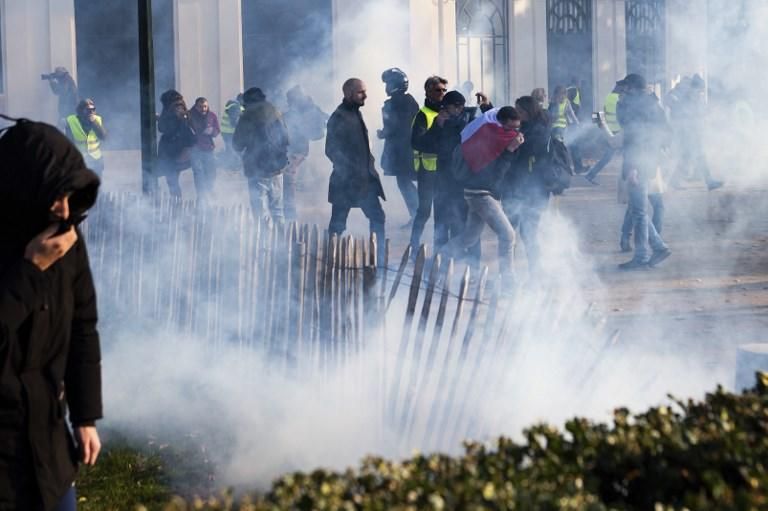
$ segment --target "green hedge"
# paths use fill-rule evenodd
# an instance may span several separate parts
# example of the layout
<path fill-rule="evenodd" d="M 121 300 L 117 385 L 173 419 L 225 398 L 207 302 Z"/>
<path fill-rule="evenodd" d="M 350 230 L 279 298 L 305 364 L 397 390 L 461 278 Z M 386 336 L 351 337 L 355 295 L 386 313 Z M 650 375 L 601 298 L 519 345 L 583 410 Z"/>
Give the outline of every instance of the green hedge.
<path fill-rule="evenodd" d="M 727 393 L 720 387 L 701 402 L 672 400 L 673 406 L 661 406 L 633 416 L 625 409 L 615 410 L 613 424 L 595 423 L 585 419 L 568 420 L 563 431 L 545 424 L 526 429 L 522 443 L 501 437 L 491 445 L 466 443 L 464 456 L 420 455 L 398 463 L 375 457 L 365 459 L 358 469 L 340 472 L 320 471 L 288 474 L 274 482 L 269 493 L 244 497 L 237 502 L 230 495 L 187 503 L 178 498 L 162 509 L 313 510 L 483 510 L 718 510 L 768 510 L 768 374 L 759 374 L 756 387 L 741 394 Z"/>

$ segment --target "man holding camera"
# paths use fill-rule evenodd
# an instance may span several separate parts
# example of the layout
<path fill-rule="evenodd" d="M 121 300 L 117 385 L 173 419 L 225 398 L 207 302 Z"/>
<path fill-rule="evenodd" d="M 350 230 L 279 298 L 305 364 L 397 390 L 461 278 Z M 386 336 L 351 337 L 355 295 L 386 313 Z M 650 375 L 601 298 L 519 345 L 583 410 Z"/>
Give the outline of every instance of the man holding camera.
<path fill-rule="evenodd" d="M 69 73 L 67 69 L 63 67 L 56 67 L 52 73 L 40 75 L 42 80 L 47 80 L 53 93 L 58 96 L 58 107 L 59 123 L 62 124 L 69 114 L 73 113 L 79 100 L 79 95 L 77 86 L 73 78 Z"/>
<path fill-rule="evenodd" d="M 93 170 L 101 177 L 104 169 L 103 156 L 100 145 L 101 141 L 106 139 L 107 134 L 101 116 L 96 114 L 96 108 L 93 100 L 89 98 L 83 100 L 77 105 L 76 114 L 67 115 L 65 127 L 67 137 L 75 144 L 82 154 L 88 167 Z"/>

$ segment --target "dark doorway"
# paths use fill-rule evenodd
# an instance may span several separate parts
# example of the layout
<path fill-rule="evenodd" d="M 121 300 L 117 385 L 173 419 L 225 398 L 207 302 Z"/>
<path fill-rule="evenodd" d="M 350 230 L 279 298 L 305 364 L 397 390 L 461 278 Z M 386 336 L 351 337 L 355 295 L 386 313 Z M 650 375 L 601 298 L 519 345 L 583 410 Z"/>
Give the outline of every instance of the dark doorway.
<path fill-rule="evenodd" d="M 457 62 L 458 76 L 457 87 L 468 81 L 473 83 L 475 93 L 481 91 L 487 94 L 495 104 L 506 104 L 508 99 L 508 2 L 504 0 L 458 0 L 456 4 L 457 34 Z M 468 103 L 474 98 L 467 98 Z"/>
<path fill-rule="evenodd" d="M 547 0 L 547 44 L 548 66 L 548 94 L 551 95 L 557 85 L 569 86 L 578 85 L 581 90 L 581 115 L 589 116 L 592 111 L 593 71 L 593 43 L 592 38 L 593 16 L 592 0 Z"/>
<path fill-rule="evenodd" d="M 140 145 L 138 46 L 138 10 L 136 2 L 99 2 L 75 0 L 75 24 L 77 49 L 78 85 L 81 97 L 92 97 L 109 133 L 108 147 L 114 149 L 138 149 Z M 155 59 L 156 95 L 175 84 L 173 0 L 154 0 L 153 5 L 153 22 Z"/>
<path fill-rule="evenodd" d="M 626 0 L 626 42 L 627 72 L 640 74 L 645 77 L 648 83 L 659 86 L 663 94 L 666 74 L 665 65 L 665 18 L 666 0 Z"/>
<path fill-rule="evenodd" d="M 283 98 L 286 90 L 301 81 L 305 92 L 314 97 L 329 95 L 337 89 L 332 83 L 332 0 L 321 0 L 242 0 L 244 88 L 261 87 L 270 98 Z M 329 90 L 312 92 L 311 87 L 321 87 Z"/>

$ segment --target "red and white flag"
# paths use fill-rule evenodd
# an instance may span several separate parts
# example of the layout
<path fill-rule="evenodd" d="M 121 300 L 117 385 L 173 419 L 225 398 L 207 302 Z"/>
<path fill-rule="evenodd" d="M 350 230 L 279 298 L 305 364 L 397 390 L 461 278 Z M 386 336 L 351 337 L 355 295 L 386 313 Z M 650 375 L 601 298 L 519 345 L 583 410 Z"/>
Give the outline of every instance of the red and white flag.
<path fill-rule="evenodd" d="M 461 131 L 461 146 L 464 159 L 472 172 L 477 173 L 500 156 L 505 149 L 518 135 L 518 130 L 505 130 L 497 118 L 499 108 L 493 108 L 471 122 Z"/>

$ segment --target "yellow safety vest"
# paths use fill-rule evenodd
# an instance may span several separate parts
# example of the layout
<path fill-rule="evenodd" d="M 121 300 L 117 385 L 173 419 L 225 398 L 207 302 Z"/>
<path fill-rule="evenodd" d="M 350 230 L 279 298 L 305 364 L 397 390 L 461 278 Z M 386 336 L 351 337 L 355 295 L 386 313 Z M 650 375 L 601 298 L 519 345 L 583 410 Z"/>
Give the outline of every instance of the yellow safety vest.
<path fill-rule="evenodd" d="M 567 89 L 572 90 L 570 89 L 575 89 L 576 93 L 572 101 L 569 97 L 569 100 L 575 105 L 580 106 L 580 89 L 577 87 L 570 87 Z"/>
<path fill-rule="evenodd" d="M 422 168 L 428 171 L 437 171 L 437 155 L 432 153 L 424 153 L 414 150 L 414 167 L 417 172 Z M 430 129 L 434 121 L 438 114 L 439 113 L 425 106 L 419 110 L 426 116 L 427 129 Z"/>
<path fill-rule="evenodd" d="M 230 109 L 239 108 L 241 114 L 244 109 L 238 102 L 229 102 L 225 108 L 225 112 L 220 121 L 220 129 L 221 133 L 226 134 L 233 134 L 236 126 L 233 126 L 230 120 L 228 113 Z"/>
<path fill-rule="evenodd" d="M 95 160 L 102 159 L 102 153 L 100 147 L 100 142 L 97 135 L 93 129 L 86 134 L 79 119 L 76 114 L 71 114 L 66 119 L 71 132 L 73 136 L 75 145 L 84 155 L 88 155 Z M 95 115 L 94 123 L 102 127 L 102 120 L 101 116 Z"/>
<path fill-rule="evenodd" d="M 565 113 L 568 100 L 567 97 L 564 101 L 558 104 L 557 116 L 553 122 L 552 125 L 553 128 L 560 128 L 565 129 L 568 124 Z"/>
<path fill-rule="evenodd" d="M 606 124 L 613 134 L 618 133 L 621 129 L 617 119 L 617 107 L 620 97 L 619 93 L 612 92 L 606 97 L 604 107 Z"/>

